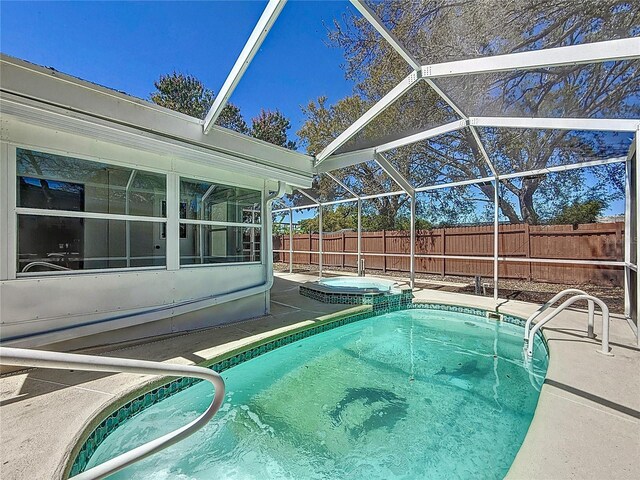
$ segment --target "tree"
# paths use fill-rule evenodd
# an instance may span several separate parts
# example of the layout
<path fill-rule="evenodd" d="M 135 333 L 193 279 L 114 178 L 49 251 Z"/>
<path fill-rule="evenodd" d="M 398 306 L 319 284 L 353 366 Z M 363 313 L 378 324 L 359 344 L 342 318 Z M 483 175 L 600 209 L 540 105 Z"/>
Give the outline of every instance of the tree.
<path fill-rule="evenodd" d="M 151 101 L 159 105 L 199 119 L 204 119 L 212 104 L 215 97 L 214 93 L 209 89 L 198 79 L 191 75 L 174 72 L 167 75 L 163 75 L 154 83 L 156 90 L 150 96 Z M 228 103 L 223 109 L 216 122 L 217 125 L 245 134 L 249 133 L 248 128 L 237 106 Z"/>
<path fill-rule="evenodd" d="M 153 102 L 162 106 L 200 119 L 204 119 L 212 104 L 215 97 L 214 92 L 205 87 L 203 83 L 195 76 L 174 72 L 171 74 L 163 75 L 154 84 L 157 90 L 149 96 Z M 261 110 L 260 114 L 251 120 L 253 125 L 249 128 L 243 117 L 239 107 L 231 103 L 227 103 L 220 114 L 216 121 L 217 125 L 290 149 L 296 149 L 296 143 L 288 139 L 287 132 L 290 128 L 290 121 L 279 111 L 269 111 Z"/>
<path fill-rule="evenodd" d="M 288 139 L 287 132 L 291 127 L 290 122 L 279 110 L 270 111 L 262 109 L 259 115 L 252 119 L 252 126 L 249 133 L 251 136 L 288 149 L 295 150 L 296 146 L 295 142 Z"/>
<path fill-rule="evenodd" d="M 340 205 L 334 208 L 325 208 L 323 211 L 323 231 L 328 233 L 346 229 L 353 230 L 357 230 L 357 207 L 354 205 Z M 410 229 L 410 217 L 405 215 L 396 216 L 390 224 L 388 219 L 377 214 L 374 209 L 365 209 L 368 212 L 363 212 L 361 220 L 363 231 L 398 230 L 404 230 L 406 231 Z M 299 221 L 299 230 L 303 233 L 311 233 L 319 231 L 319 217 L 317 214 L 313 217 Z M 416 228 L 424 230 L 433 228 L 433 225 L 424 219 L 416 218 Z"/>
<path fill-rule="evenodd" d="M 541 0 L 537 2 L 509 2 L 490 0 L 464 2 L 438 0 L 379 2 L 375 7 L 380 18 L 422 63 L 431 63 L 575 44 L 635 35 L 640 31 L 640 12 L 629 2 L 616 0 L 576 2 L 572 0 Z M 639 63 L 632 60 L 597 64 L 447 78 L 434 81 L 466 115 L 502 116 L 637 117 L 640 113 Z M 310 153 L 318 152 L 408 74 L 406 64 L 363 18 L 354 13 L 335 23 L 328 39 L 345 51 L 345 77 L 356 82 L 353 95 L 328 106 L 325 97 L 310 103 L 303 109 L 308 119 L 297 134 Z M 494 129 L 479 129 L 483 143 L 500 172 L 533 170 L 585 160 L 626 154 L 630 137 L 620 138 L 618 143 L 607 134 L 588 132 Z M 492 175 L 472 132 L 465 129 L 389 152 L 389 159 L 402 174 L 416 185 L 464 180 Z M 381 143 L 460 118 L 426 82 L 419 82 L 341 149 L 357 149 Z M 565 176 L 504 179 L 500 188 L 508 194 L 500 197 L 499 205 L 502 215 L 513 222 L 537 223 L 544 220 L 540 205 L 546 191 L 556 190 L 561 205 L 570 203 L 575 192 L 586 192 L 586 176 L 578 170 L 570 175 L 572 188 L 569 192 L 555 188 Z M 343 182 L 368 182 L 375 192 L 389 191 L 389 179 L 374 173 L 375 165 L 363 164 L 335 171 Z M 608 169 L 609 182 L 601 182 L 599 195 L 604 199 L 613 195 L 610 186 L 619 180 L 619 169 Z M 486 203 L 493 202 L 494 186 L 489 183 L 478 186 Z M 399 201 L 394 205 L 379 205 L 395 210 L 394 215 L 406 205 Z M 333 187 L 322 180 L 317 187 L 331 191 Z"/>
<path fill-rule="evenodd" d="M 601 200 L 587 200 L 582 202 L 575 202 L 569 205 L 566 205 L 559 214 L 552 219 L 551 223 L 558 224 L 569 224 L 573 225 L 585 223 L 594 223 L 601 214 L 605 206 Z"/>

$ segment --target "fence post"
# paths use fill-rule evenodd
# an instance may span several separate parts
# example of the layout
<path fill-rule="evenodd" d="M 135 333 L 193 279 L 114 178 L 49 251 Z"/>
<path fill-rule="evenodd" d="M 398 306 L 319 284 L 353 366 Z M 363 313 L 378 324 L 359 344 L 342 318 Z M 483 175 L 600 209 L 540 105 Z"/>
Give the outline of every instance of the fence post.
<path fill-rule="evenodd" d="M 341 267 L 344 269 L 345 265 L 345 254 L 344 254 L 346 246 L 345 243 L 345 233 L 343 230 L 342 235 L 342 250 L 341 250 L 343 254 L 342 255 Z"/>
<path fill-rule="evenodd" d="M 386 273 L 386 269 L 387 263 L 386 258 L 386 230 L 383 229 L 382 234 L 382 243 L 383 263 L 383 273 Z"/>
<path fill-rule="evenodd" d="M 312 264 L 312 232 L 310 232 L 309 235 L 309 249 L 308 247 L 309 255 L 309 260 L 308 265 L 311 266 Z"/>

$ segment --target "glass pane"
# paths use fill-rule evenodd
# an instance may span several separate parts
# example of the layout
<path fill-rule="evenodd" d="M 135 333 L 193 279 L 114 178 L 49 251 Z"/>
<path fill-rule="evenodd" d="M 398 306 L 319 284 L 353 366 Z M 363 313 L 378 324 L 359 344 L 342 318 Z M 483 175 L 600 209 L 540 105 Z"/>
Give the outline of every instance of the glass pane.
<path fill-rule="evenodd" d="M 222 226 L 181 224 L 185 229 L 185 237 L 180 239 L 180 265 L 210 264 L 245 262 L 258 262 L 261 258 L 261 229 L 250 227 Z"/>
<path fill-rule="evenodd" d="M 261 191 L 242 188 L 189 179 L 181 179 L 180 194 L 181 201 L 180 218 L 237 223 L 247 223 L 260 224 L 260 209 L 262 197 Z"/>
<path fill-rule="evenodd" d="M 22 149 L 18 148 L 16 152 L 17 160 L 17 206 L 21 207 L 117 214 L 127 214 L 143 216 L 166 216 L 162 209 L 162 203 L 166 198 L 166 175 L 137 170 L 80 159 Z"/>
<path fill-rule="evenodd" d="M 19 272 L 58 271 L 156 266 L 164 266 L 166 242 L 162 234 L 164 224 L 158 223 L 115 220 L 91 219 L 18 215 L 18 251 L 17 268 Z"/>

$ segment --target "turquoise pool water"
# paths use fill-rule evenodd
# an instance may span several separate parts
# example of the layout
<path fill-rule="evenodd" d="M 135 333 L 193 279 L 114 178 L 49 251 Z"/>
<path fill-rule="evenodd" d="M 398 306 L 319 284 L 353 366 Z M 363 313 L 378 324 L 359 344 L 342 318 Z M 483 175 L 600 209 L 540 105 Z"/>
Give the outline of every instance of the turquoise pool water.
<path fill-rule="evenodd" d="M 537 347 L 532 371 L 524 366 L 522 354 L 522 328 L 465 314 L 444 311 L 415 309 L 391 313 L 356 322 L 285 346 L 223 372 L 227 390 L 225 402 L 214 419 L 204 428 L 186 440 L 120 472 L 110 478 L 135 479 L 402 479 L 502 478 L 508 470 L 524 438 L 537 403 L 538 392 L 531 383 L 540 383 L 547 369 L 546 349 Z M 212 386 L 203 382 L 162 401 L 129 420 L 105 439 L 91 459 L 89 468 L 191 421 L 207 407 L 213 395 Z"/>
<path fill-rule="evenodd" d="M 368 277 L 336 277 L 332 278 L 326 278 L 319 280 L 319 283 L 326 286 L 344 289 L 376 289 L 382 292 L 389 292 L 395 284 L 395 282 L 390 280 L 380 279 Z"/>

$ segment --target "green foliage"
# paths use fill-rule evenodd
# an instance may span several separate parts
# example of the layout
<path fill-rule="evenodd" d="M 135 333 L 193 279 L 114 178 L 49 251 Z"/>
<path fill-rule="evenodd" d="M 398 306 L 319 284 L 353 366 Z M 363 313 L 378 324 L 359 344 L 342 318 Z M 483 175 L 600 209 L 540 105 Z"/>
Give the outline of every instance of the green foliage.
<path fill-rule="evenodd" d="M 175 72 L 167 75 L 163 75 L 154 83 L 156 90 L 150 96 L 151 101 L 166 108 L 200 119 L 204 119 L 215 98 L 214 93 L 205 87 L 203 83 L 194 76 Z M 248 130 L 247 126 L 241 115 L 238 107 L 232 104 L 226 104 L 215 124 L 246 134 Z"/>
<path fill-rule="evenodd" d="M 357 229 L 357 207 L 354 205 L 340 205 L 335 208 L 325 208 L 323 211 L 323 232 L 335 232 L 346 229 L 356 231 Z M 363 213 L 361 219 L 363 231 L 400 230 L 410 230 L 410 217 L 399 215 L 390 222 L 388 219 L 373 212 L 374 213 Z M 302 220 L 298 223 L 298 228 L 301 233 L 313 233 L 319 231 L 319 219 L 317 213 L 314 217 Z M 431 229 L 432 225 L 427 221 L 420 218 L 416 218 L 416 229 Z"/>
<path fill-rule="evenodd" d="M 202 82 L 194 76 L 174 72 L 167 75 L 162 75 L 154 84 L 157 90 L 150 95 L 150 100 L 159 105 L 200 119 L 204 119 L 214 100 L 215 96 L 211 90 L 206 88 Z M 290 149 L 296 149 L 296 144 L 287 138 L 287 132 L 290 128 L 290 121 L 279 111 L 268 111 L 262 110 L 260 114 L 251 120 L 253 125 L 249 128 L 242 115 L 239 107 L 228 102 L 216 121 L 217 125 Z"/>
<path fill-rule="evenodd" d="M 605 207 L 605 203 L 600 200 L 593 199 L 580 202 L 577 201 L 564 207 L 560 213 L 551 219 L 550 223 L 555 224 L 570 224 L 572 225 L 588 223 L 594 223 L 601 214 Z"/>
<path fill-rule="evenodd" d="M 288 149 L 295 150 L 296 146 L 295 142 L 288 139 L 287 132 L 291 127 L 290 122 L 280 111 L 269 111 L 261 110 L 260 114 L 252 119 L 252 126 L 250 132 L 251 136 Z"/>
<path fill-rule="evenodd" d="M 486 0 L 473 2 L 399 1 L 375 3 L 376 12 L 414 56 L 423 62 L 432 63 L 590 42 L 637 34 L 640 16 L 631 3 L 614 0 L 540 0 L 536 2 L 506 2 L 502 0 Z M 532 72 L 518 71 L 436 80 L 438 84 L 466 115 L 546 117 L 599 117 L 634 118 L 640 115 L 640 84 L 637 80 L 640 63 L 623 61 L 563 67 Z M 406 63 L 365 19 L 354 12 L 334 24 L 329 34 L 329 42 L 344 51 L 346 77 L 356 83 L 353 94 L 330 105 L 323 96 L 302 109 L 308 119 L 297 134 L 310 154 L 316 154 L 408 74 Z M 599 158 L 625 155 L 629 138 L 616 144 L 610 135 L 592 132 L 497 129 L 478 129 L 486 150 L 501 172 L 526 171 Z M 400 173 L 416 186 L 493 176 L 470 129 L 464 129 L 388 152 L 389 159 Z M 512 222 L 538 223 L 548 218 L 551 205 L 558 211 L 575 200 L 595 196 L 606 200 L 620 197 L 620 167 L 611 167 L 593 192 L 584 173 L 578 172 L 569 181 L 553 176 L 503 180 L 502 186 L 510 195 L 499 200 L 500 213 Z M 419 82 L 345 145 L 349 149 L 364 148 L 460 118 L 425 82 Z M 398 188 L 370 162 L 332 172 L 344 183 L 367 193 L 378 193 Z M 441 202 L 442 210 L 431 217 L 447 223 L 462 220 L 468 213 Z M 377 201 L 378 212 L 389 221 L 406 207 L 397 197 L 396 201 Z M 490 183 L 457 190 L 460 195 L 480 190 L 487 202 L 493 202 L 494 186 Z M 316 186 L 326 199 L 336 194 L 336 187 L 322 178 Z"/>

